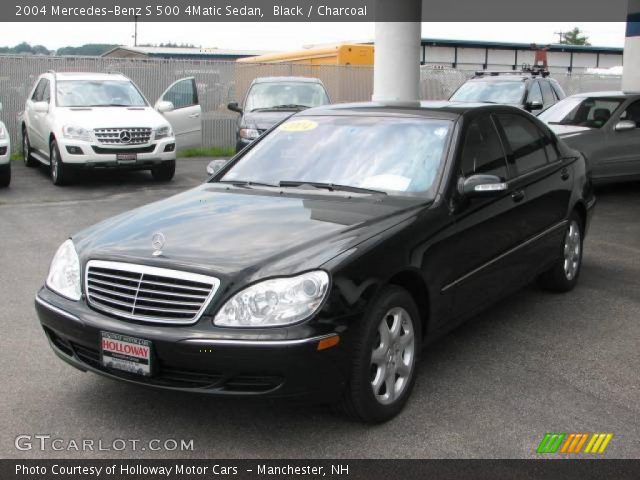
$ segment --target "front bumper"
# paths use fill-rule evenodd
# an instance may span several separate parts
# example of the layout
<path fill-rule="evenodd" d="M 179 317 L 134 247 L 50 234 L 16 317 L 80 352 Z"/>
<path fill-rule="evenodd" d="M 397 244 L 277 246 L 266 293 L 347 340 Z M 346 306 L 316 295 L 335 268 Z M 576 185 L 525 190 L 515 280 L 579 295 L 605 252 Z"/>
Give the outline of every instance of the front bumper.
<path fill-rule="evenodd" d="M 95 142 L 87 142 L 63 138 L 58 143 L 60 153 L 63 163 L 76 166 L 95 167 L 142 167 L 176 159 L 175 138 L 169 137 L 159 140 L 155 140 L 148 144 L 127 146 L 123 145 L 106 145 Z M 119 161 L 116 153 L 136 153 L 136 161 Z M 69 148 L 73 151 L 81 150 L 81 153 L 70 153 Z"/>
<path fill-rule="evenodd" d="M 106 316 L 91 309 L 82 302 L 68 301 L 43 287 L 36 296 L 36 311 L 53 350 L 62 359 L 81 370 L 94 372 L 111 378 L 155 387 L 212 394 L 303 398 L 324 402 L 334 401 L 343 390 L 346 378 L 346 354 L 343 342 L 332 348 L 318 351 L 318 341 L 336 334 L 328 333 L 295 339 L 265 338 L 250 338 L 245 335 L 218 335 L 201 323 L 210 324 L 210 319 L 192 326 L 169 326 L 142 324 L 123 321 Z M 99 348 L 101 331 L 124 334 L 152 341 L 154 372 L 150 378 L 102 367 Z"/>

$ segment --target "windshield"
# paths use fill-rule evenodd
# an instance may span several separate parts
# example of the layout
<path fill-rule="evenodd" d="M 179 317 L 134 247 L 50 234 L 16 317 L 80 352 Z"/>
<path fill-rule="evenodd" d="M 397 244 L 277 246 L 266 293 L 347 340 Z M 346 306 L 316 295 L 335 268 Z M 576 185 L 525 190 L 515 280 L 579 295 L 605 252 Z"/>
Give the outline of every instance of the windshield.
<path fill-rule="evenodd" d="M 86 107 L 119 106 L 127 107 L 134 106 L 147 106 L 144 98 L 131 81 L 109 80 L 101 81 L 93 80 L 59 80 L 57 83 L 57 105 L 61 107 Z"/>
<path fill-rule="evenodd" d="M 307 182 L 329 184 L 401 194 L 414 194 L 428 192 L 434 185 L 445 153 L 451 127 L 451 121 L 434 119 L 344 116 L 296 117 L 280 125 L 250 150 L 222 177 L 221 181 L 239 181 L 275 185 Z"/>
<path fill-rule="evenodd" d="M 623 99 L 606 97 L 602 98 L 594 97 L 570 97 L 557 103 L 542 113 L 537 117 L 549 124 L 581 126 L 592 128 L 601 128 L 609 119 L 622 103 Z"/>
<path fill-rule="evenodd" d="M 299 82 L 276 82 L 272 83 L 260 83 L 254 84 L 249 93 L 246 100 L 245 111 L 251 111 L 265 109 L 271 109 L 275 107 L 286 108 L 294 108 L 313 107 L 328 104 L 329 100 L 323 86 L 317 83 Z"/>
<path fill-rule="evenodd" d="M 479 103 L 486 102 L 490 103 L 511 104 L 518 104 L 522 101 L 525 90 L 525 82 L 521 81 L 490 81 L 472 80 L 462 85 L 449 100 L 453 101 Z"/>

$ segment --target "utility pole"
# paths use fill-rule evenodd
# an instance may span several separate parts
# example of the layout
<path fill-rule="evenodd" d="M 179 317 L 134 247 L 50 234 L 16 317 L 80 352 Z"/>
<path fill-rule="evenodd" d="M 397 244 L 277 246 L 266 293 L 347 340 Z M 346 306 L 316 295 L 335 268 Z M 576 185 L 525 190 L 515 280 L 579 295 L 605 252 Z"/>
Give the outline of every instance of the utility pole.
<path fill-rule="evenodd" d="M 564 36 L 566 32 L 565 32 L 559 31 L 561 32 L 554 32 L 555 35 L 558 35 L 558 43 L 561 44 L 563 40 Z"/>

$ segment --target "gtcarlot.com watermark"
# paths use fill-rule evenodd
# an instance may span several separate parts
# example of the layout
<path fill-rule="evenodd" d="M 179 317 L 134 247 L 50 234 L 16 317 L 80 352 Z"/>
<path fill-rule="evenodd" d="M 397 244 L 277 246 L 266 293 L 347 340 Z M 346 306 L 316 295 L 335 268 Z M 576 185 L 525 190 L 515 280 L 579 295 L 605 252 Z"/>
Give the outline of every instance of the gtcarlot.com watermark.
<path fill-rule="evenodd" d="M 194 439 L 189 440 L 168 438 L 164 439 L 152 439 L 148 440 L 117 438 L 109 440 L 84 438 L 66 438 L 56 437 L 50 434 L 21 434 L 15 437 L 14 445 L 17 450 L 24 451 L 73 451 L 78 452 L 115 451 L 156 451 L 161 452 L 194 451 Z"/>

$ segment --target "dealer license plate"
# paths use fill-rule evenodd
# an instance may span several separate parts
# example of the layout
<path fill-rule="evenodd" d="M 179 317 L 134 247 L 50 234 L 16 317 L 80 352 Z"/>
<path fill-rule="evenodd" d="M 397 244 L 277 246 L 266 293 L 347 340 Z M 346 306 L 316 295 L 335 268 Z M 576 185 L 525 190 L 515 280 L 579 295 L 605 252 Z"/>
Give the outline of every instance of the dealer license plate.
<path fill-rule="evenodd" d="M 120 163 L 132 163 L 137 161 L 137 154 L 133 153 L 120 153 L 116 154 L 116 160 Z"/>
<path fill-rule="evenodd" d="M 101 352 L 102 364 L 104 367 L 122 370 L 127 372 L 144 376 L 151 376 L 151 364 L 152 360 L 151 351 L 152 346 L 151 341 L 134 337 L 103 331 L 101 334 Z"/>

